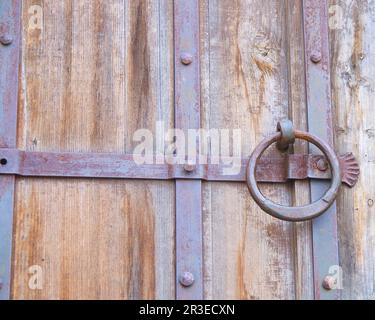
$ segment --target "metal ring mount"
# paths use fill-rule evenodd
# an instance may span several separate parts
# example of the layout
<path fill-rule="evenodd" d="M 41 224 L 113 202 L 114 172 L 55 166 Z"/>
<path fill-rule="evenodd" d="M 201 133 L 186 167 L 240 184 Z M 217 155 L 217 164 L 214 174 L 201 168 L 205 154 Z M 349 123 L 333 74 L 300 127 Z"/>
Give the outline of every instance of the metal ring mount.
<path fill-rule="evenodd" d="M 316 136 L 306 132 L 295 130 L 294 131 L 295 138 L 302 139 L 314 144 L 320 149 L 327 158 L 331 168 L 332 174 L 332 182 L 330 187 L 322 197 L 322 198 L 313 203 L 304 206 L 294 207 L 282 206 L 264 197 L 264 195 L 259 190 L 255 176 L 255 171 L 258 160 L 269 146 L 274 143 L 280 141 L 282 134 L 281 132 L 277 132 L 270 137 L 264 140 L 256 147 L 251 156 L 248 163 L 246 175 L 248 189 L 256 202 L 265 212 L 279 219 L 289 221 L 301 221 L 310 220 L 319 216 L 327 210 L 331 206 L 335 199 L 341 184 L 341 175 L 339 161 L 335 153 L 328 144 L 323 141 Z"/>
<path fill-rule="evenodd" d="M 294 144 L 295 140 L 295 135 L 294 131 L 293 124 L 290 120 L 284 120 L 282 121 L 277 123 L 277 131 L 281 133 L 281 137 L 280 138 L 277 142 L 277 148 L 282 152 L 286 152 L 288 149 L 290 144 Z"/>

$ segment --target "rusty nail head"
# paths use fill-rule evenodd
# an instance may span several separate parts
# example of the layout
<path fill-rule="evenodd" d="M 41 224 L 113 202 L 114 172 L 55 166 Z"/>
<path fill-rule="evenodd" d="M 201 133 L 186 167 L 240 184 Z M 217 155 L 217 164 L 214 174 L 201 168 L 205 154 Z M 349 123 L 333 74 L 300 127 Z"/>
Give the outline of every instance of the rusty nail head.
<path fill-rule="evenodd" d="M 192 273 L 188 272 L 183 272 L 181 276 L 180 277 L 179 281 L 182 286 L 187 287 L 191 286 L 194 282 L 194 277 Z"/>
<path fill-rule="evenodd" d="M 7 34 L 4 34 L 0 36 L 0 40 L 1 44 L 6 45 L 10 45 L 13 41 L 13 37 L 11 35 Z"/>
<path fill-rule="evenodd" d="M 335 282 L 335 278 L 331 276 L 327 275 L 329 276 L 327 276 L 323 279 L 323 283 L 322 284 L 323 288 L 327 290 L 331 290 L 334 289 Z"/>
<path fill-rule="evenodd" d="M 323 159 L 319 159 L 316 164 L 316 165 L 318 169 L 318 170 L 322 171 L 326 171 L 328 169 L 328 165 L 327 161 Z"/>
<path fill-rule="evenodd" d="M 180 59 L 182 63 L 182 64 L 187 65 L 191 64 L 193 60 L 193 56 L 189 53 L 184 52 L 184 53 L 181 54 Z"/>
<path fill-rule="evenodd" d="M 311 61 L 314 63 L 319 63 L 321 61 L 322 57 L 321 53 L 318 51 L 313 51 L 310 57 Z"/>
<path fill-rule="evenodd" d="M 196 167 L 196 165 L 195 164 L 187 163 L 185 164 L 184 165 L 184 170 L 187 172 L 191 172 L 195 171 Z"/>

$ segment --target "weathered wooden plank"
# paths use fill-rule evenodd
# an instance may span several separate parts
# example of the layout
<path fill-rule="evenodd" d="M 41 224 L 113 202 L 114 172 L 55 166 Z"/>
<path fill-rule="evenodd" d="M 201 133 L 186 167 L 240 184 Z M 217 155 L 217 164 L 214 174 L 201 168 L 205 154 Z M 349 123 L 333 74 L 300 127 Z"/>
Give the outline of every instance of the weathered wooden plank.
<path fill-rule="evenodd" d="M 287 0 L 287 28 L 288 40 L 289 82 L 289 113 L 296 129 L 308 131 L 307 126 L 307 113 L 306 102 L 305 79 L 304 54 L 303 43 L 304 39 L 303 34 L 302 5 L 302 1 Z M 312 245 L 311 222 L 294 223 L 294 249 L 295 294 L 295 299 L 314 299 L 313 280 Z M 293 205 L 298 206 L 307 204 L 310 200 L 310 191 L 308 181 L 295 181 L 293 192 Z M 308 154 L 307 143 L 297 140 L 293 147 L 295 153 Z"/>
<path fill-rule="evenodd" d="M 342 268 L 342 299 L 375 299 L 375 218 L 374 214 L 375 186 L 374 154 L 375 146 L 375 118 L 374 105 L 375 67 L 374 44 L 375 26 L 374 3 L 370 1 L 341 1 L 331 0 L 329 8 L 330 15 L 329 20 L 331 42 L 332 72 L 332 92 L 334 111 L 335 137 L 336 146 L 339 151 L 351 151 L 355 154 L 360 165 L 361 171 L 360 179 L 354 189 L 342 188 L 337 200 L 339 230 L 340 256 L 340 261 Z"/>
<path fill-rule="evenodd" d="M 51 180 L 30 178 L 18 180 L 16 206 L 17 218 L 15 232 L 16 243 L 15 248 L 13 298 L 25 299 L 134 299 L 173 298 L 173 280 L 164 270 L 170 268 L 173 273 L 171 246 L 173 242 L 173 229 L 170 205 L 173 201 L 173 186 L 164 186 L 154 182 L 144 183 L 129 181 L 72 180 L 56 179 Z M 33 289 L 32 274 L 40 266 L 40 278 L 34 285 L 41 283 L 41 290 Z M 157 264 L 164 266 L 163 270 L 158 270 Z M 161 224 L 164 229 L 156 230 Z"/>
<path fill-rule="evenodd" d="M 277 120 L 288 117 L 288 79 L 287 74 L 286 7 L 284 1 L 211 1 L 202 3 L 201 28 L 202 39 L 209 44 L 202 46 L 202 60 L 210 63 L 206 66 L 202 62 L 202 123 L 207 128 L 242 129 L 242 156 L 249 156 L 252 150 L 264 136 L 275 130 Z M 259 299 L 263 298 L 284 299 L 291 299 L 295 297 L 294 279 L 293 230 L 292 224 L 279 221 L 266 214 L 253 202 L 245 184 L 204 183 L 204 195 L 205 291 L 206 298 L 220 298 Z M 290 186 L 261 185 L 263 192 L 272 198 L 284 204 L 290 204 Z"/>
<path fill-rule="evenodd" d="M 113 152 L 132 152 L 135 145 L 132 134 L 139 128 L 155 129 L 156 121 L 163 119 L 165 127 L 173 126 L 173 4 L 169 1 L 66 1 L 27 1 L 23 2 L 23 26 L 22 89 L 20 96 L 19 147 L 27 150 Z M 13 289 L 13 298 L 99 299 L 148 298 L 174 298 L 174 186 L 173 182 L 73 180 L 59 179 L 20 179 L 17 184 Z M 29 267 L 40 266 L 43 274 L 43 290 L 29 289 Z M 30 28 L 30 7 L 34 5 L 40 5 L 44 16 L 42 28 Z"/>

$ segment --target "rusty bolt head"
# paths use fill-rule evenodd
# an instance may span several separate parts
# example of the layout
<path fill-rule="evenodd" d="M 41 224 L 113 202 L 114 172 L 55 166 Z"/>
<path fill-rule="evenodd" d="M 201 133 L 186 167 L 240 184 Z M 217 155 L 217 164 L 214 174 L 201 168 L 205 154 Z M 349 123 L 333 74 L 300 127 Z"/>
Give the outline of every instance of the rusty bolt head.
<path fill-rule="evenodd" d="M 179 279 L 179 281 L 182 286 L 187 287 L 191 286 L 194 282 L 194 277 L 192 273 L 188 272 L 183 272 Z"/>
<path fill-rule="evenodd" d="M 184 52 L 184 53 L 181 54 L 180 59 L 182 63 L 182 64 L 187 65 L 191 64 L 193 60 L 193 56 L 189 53 Z"/>
<path fill-rule="evenodd" d="M 196 165 L 194 164 L 193 164 L 188 163 L 184 164 L 184 169 L 185 171 L 190 173 L 191 172 L 195 171 L 196 167 Z"/>
<path fill-rule="evenodd" d="M 368 206 L 371 207 L 374 205 L 374 200 L 372 199 L 368 199 Z"/>
<path fill-rule="evenodd" d="M 10 45 L 13 41 L 13 37 L 11 35 L 7 34 L 4 34 L 0 36 L 0 42 L 1 44 L 7 46 L 5 45 Z"/>
<path fill-rule="evenodd" d="M 328 165 L 327 161 L 323 159 L 319 159 L 316 164 L 316 165 L 318 169 L 318 170 L 322 171 L 326 171 L 328 169 Z"/>
<path fill-rule="evenodd" d="M 319 63 L 321 61 L 322 57 L 321 53 L 319 51 L 315 51 L 311 54 L 310 58 L 313 63 Z"/>
<path fill-rule="evenodd" d="M 327 275 L 329 276 L 326 276 L 323 280 L 322 284 L 323 288 L 327 290 L 331 290 L 334 289 L 335 283 L 335 278 L 331 276 Z"/>

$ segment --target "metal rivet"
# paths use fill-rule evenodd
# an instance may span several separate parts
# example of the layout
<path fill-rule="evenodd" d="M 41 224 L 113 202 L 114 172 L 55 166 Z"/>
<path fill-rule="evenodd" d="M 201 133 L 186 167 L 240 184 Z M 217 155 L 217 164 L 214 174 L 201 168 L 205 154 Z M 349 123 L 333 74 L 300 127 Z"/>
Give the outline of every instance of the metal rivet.
<path fill-rule="evenodd" d="M 181 54 L 180 59 L 182 63 L 182 64 L 187 65 L 191 64 L 193 60 L 193 56 L 189 53 L 184 52 L 184 53 Z"/>
<path fill-rule="evenodd" d="M 194 277 L 192 273 L 188 272 L 185 272 L 180 276 L 179 281 L 182 286 L 187 287 L 191 286 L 194 282 Z"/>
<path fill-rule="evenodd" d="M 326 171 L 328 169 L 328 165 L 327 161 L 323 159 L 319 159 L 316 164 L 318 169 L 318 170 L 322 171 Z"/>
<path fill-rule="evenodd" d="M 185 171 L 190 173 L 191 172 L 195 171 L 196 167 L 196 165 L 195 164 L 191 164 L 187 163 L 185 164 L 184 165 L 184 169 Z"/>
<path fill-rule="evenodd" d="M 334 289 L 335 283 L 335 278 L 331 276 L 326 276 L 323 281 L 322 284 L 323 288 L 327 290 L 331 290 Z"/>
<path fill-rule="evenodd" d="M 5 45 L 9 45 L 13 42 L 13 38 L 12 36 L 8 34 L 5 34 L 0 36 L 0 40 L 1 44 Z"/>
<path fill-rule="evenodd" d="M 321 53 L 317 51 L 315 51 L 311 54 L 310 58 L 313 63 L 319 63 L 321 61 L 322 57 Z"/>

